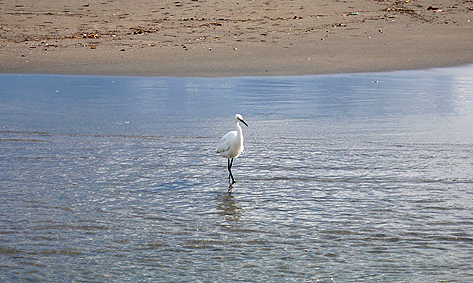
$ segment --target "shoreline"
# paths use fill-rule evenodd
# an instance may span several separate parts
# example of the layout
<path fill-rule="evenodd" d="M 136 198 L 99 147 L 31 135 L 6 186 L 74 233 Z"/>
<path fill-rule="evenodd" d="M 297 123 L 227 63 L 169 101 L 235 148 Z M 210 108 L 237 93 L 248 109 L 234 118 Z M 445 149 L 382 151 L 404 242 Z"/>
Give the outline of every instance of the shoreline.
<path fill-rule="evenodd" d="M 473 2 L 448 0 L 440 6 L 432 7 L 428 1 L 365 1 L 352 2 L 295 0 L 291 1 L 278 0 L 271 2 L 256 1 L 212 3 L 204 0 L 183 0 L 159 5 L 151 1 L 139 0 L 134 3 L 91 0 L 86 2 L 69 3 L 53 0 L 46 3 L 29 2 L 22 5 L 0 3 L 1 12 L 0 73 L 63 74 L 129 76 L 209 77 L 305 75 L 388 71 L 447 67 L 473 63 Z"/>

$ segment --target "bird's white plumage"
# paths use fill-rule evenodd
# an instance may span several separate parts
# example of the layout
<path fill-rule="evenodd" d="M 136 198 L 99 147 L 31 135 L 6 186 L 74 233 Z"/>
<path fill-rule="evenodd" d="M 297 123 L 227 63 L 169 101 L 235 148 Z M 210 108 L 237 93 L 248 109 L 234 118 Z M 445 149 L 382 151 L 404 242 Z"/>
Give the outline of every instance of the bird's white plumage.
<path fill-rule="evenodd" d="M 217 147 L 217 153 L 223 157 L 229 159 L 238 157 L 244 149 L 243 142 L 243 137 L 242 130 L 239 123 L 240 121 L 246 125 L 241 115 L 237 114 L 235 117 L 236 131 L 231 131 L 224 135 L 220 140 Z"/>
<path fill-rule="evenodd" d="M 241 152 L 243 149 L 243 144 L 241 141 L 241 146 L 238 146 L 237 139 L 237 131 L 231 131 L 223 136 L 220 141 L 217 148 L 217 153 L 221 155 L 222 157 L 227 158 L 234 158 L 238 156 Z"/>
<path fill-rule="evenodd" d="M 220 140 L 216 149 L 217 153 L 228 160 L 229 184 L 230 182 L 229 193 L 232 189 L 232 186 L 235 182 L 231 169 L 233 164 L 233 159 L 239 156 L 244 149 L 243 142 L 243 137 L 242 130 L 239 123 L 241 122 L 245 125 L 248 126 L 243 120 L 242 116 L 240 114 L 236 114 L 235 117 L 236 131 L 231 131 L 224 135 Z"/>

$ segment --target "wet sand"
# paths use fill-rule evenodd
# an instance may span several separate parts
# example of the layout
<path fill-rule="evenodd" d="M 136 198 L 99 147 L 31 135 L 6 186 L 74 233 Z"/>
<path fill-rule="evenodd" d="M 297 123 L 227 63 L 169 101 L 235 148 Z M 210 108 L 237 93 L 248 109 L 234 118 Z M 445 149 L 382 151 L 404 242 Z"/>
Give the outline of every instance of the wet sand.
<path fill-rule="evenodd" d="M 222 1 L 193 0 L 145 1 L 80 0 L 70 3 L 58 0 L 42 1 L 0 1 L 0 73 L 38 73 L 153 76 L 234 76 L 257 75 L 301 75 L 348 72 L 380 71 L 450 66 L 473 62 L 473 2 L 466 0 L 428 1 L 424 0 L 332 1 L 321 0 L 267 1 L 260 0 Z"/>

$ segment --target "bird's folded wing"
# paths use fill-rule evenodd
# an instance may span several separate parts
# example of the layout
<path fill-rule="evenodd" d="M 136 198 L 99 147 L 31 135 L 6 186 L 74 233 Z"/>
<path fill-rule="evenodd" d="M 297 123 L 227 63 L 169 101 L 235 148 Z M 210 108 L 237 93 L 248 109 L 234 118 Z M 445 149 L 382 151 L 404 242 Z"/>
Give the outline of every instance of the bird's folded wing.
<path fill-rule="evenodd" d="M 217 147 L 217 153 L 219 153 L 224 152 L 229 150 L 231 145 L 230 141 L 236 137 L 236 131 L 232 131 L 224 135 L 220 140 Z"/>

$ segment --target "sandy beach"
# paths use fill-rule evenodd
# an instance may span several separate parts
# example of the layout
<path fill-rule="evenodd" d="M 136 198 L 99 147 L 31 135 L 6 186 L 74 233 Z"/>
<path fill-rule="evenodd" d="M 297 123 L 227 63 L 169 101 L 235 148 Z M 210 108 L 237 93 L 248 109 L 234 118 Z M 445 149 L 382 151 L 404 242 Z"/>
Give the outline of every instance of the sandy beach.
<path fill-rule="evenodd" d="M 0 2 L 0 73 L 34 73 L 157 76 L 237 76 L 260 75 L 298 75 L 415 69 L 473 63 L 473 2 L 468 0 L 429 1 L 425 0 L 361 0 L 357 1 L 313 0 L 278 0 L 272 1 L 260 0 L 214 1 L 202 0 L 138 1 L 81 0 L 72 2 L 55 0 L 43 1 L 14 0 Z"/>

